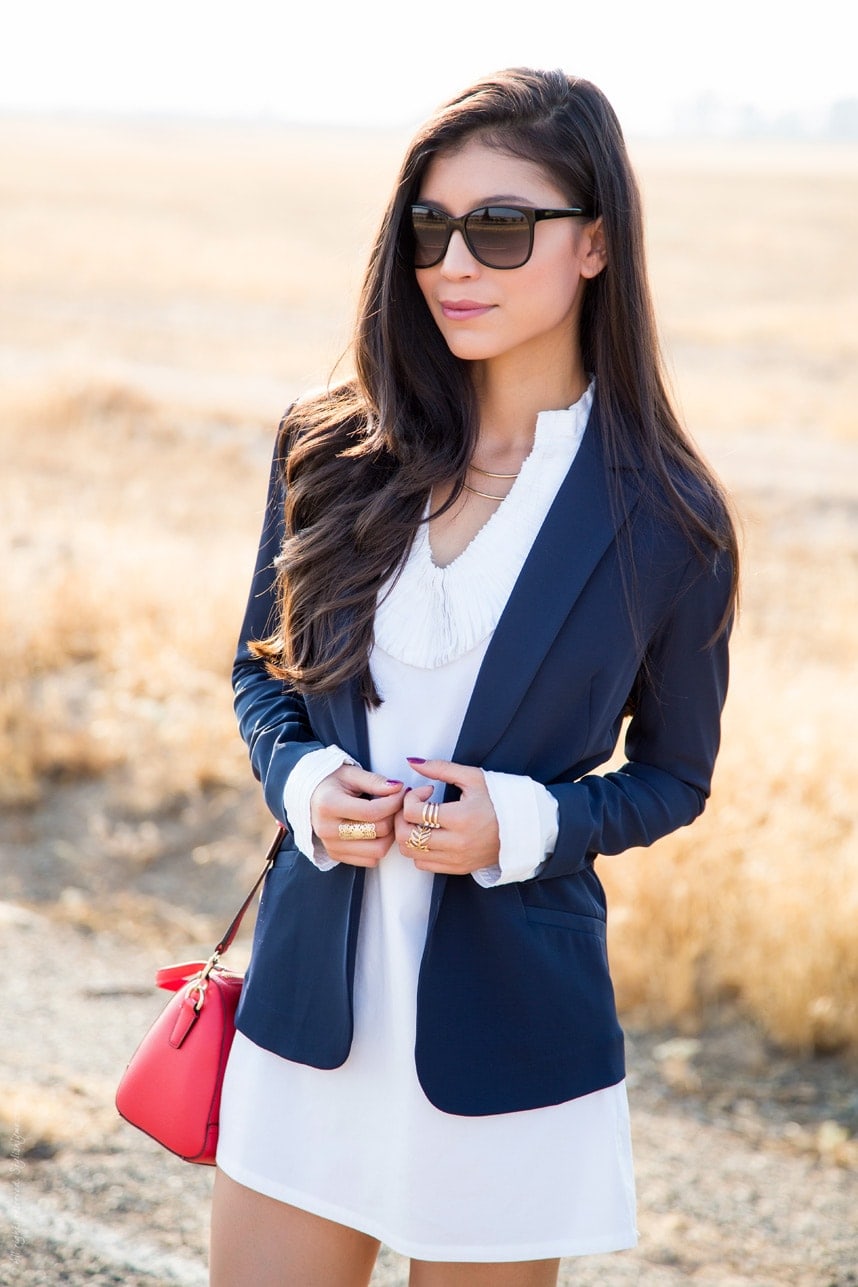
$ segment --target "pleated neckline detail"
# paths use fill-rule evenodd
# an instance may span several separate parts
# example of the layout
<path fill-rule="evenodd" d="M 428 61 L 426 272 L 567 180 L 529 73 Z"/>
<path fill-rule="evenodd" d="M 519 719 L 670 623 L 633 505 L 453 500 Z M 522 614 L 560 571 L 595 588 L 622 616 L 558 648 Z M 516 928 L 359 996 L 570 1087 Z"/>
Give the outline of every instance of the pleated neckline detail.
<path fill-rule="evenodd" d="M 456 559 L 442 568 L 433 562 L 427 522 L 422 523 L 403 567 L 380 592 L 374 628 L 374 645 L 399 661 L 423 669 L 434 669 L 456 660 L 482 643 L 495 629 L 533 543 L 582 441 L 592 405 L 594 386 L 592 382 L 579 400 L 568 409 L 540 412 L 537 420 L 533 446 L 507 496 Z"/>

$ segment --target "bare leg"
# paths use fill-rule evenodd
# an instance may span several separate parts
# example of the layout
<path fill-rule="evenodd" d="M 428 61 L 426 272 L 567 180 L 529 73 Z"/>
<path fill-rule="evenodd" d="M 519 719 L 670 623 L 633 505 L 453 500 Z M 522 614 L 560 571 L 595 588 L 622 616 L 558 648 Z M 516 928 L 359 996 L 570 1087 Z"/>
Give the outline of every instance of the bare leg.
<path fill-rule="evenodd" d="M 408 1287 L 556 1287 L 560 1263 L 559 1259 L 509 1263 L 481 1263 L 412 1261 Z"/>
<path fill-rule="evenodd" d="M 293 1207 L 242 1186 L 218 1169 L 215 1178 L 212 1212 L 210 1287 L 368 1287 L 379 1248 L 378 1241 L 360 1232 Z"/>

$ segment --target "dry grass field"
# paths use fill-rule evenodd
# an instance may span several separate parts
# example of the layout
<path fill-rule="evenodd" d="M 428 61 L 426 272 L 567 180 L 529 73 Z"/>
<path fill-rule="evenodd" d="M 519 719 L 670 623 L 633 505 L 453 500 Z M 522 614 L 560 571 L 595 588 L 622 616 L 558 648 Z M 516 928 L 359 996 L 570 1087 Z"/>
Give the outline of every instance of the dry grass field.
<path fill-rule="evenodd" d="M 64 861 L 62 883 L 86 886 L 86 917 L 113 916 L 140 873 L 166 861 L 166 823 L 208 810 L 211 823 L 194 841 L 199 861 L 217 860 L 224 799 L 265 831 L 234 724 L 227 675 L 255 549 L 270 442 L 281 409 L 300 390 L 325 381 L 344 351 L 363 256 L 395 169 L 403 138 L 248 128 L 6 121 L 0 124 L 0 525 L 4 549 L 0 633 L 0 789 L 8 854 L 34 864 L 30 876 L 4 862 L 2 896 L 56 903 L 57 914 L 85 913 L 56 887 L 51 864 Z M 733 680 L 713 801 L 701 822 L 652 849 L 600 862 L 612 904 L 611 949 L 620 1000 L 628 1016 L 693 1030 L 726 1005 L 754 1018 L 774 1040 L 804 1050 L 858 1049 L 858 749 L 858 248 L 858 149 L 718 145 L 694 149 L 649 145 L 634 148 L 647 199 L 651 265 L 671 374 L 688 424 L 729 483 L 745 526 L 744 608 L 735 641 Z M 74 856 L 95 852 L 112 865 L 110 878 L 82 864 L 75 877 Z"/>

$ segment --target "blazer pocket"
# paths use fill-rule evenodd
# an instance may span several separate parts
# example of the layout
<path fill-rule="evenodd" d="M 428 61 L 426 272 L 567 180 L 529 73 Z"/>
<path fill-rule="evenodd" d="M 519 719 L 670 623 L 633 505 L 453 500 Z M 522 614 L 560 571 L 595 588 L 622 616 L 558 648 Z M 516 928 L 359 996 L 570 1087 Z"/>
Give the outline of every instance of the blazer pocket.
<path fill-rule="evenodd" d="M 606 941 L 606 923 L 596 918 L 563 910 L 530 905 L 523 903 L 525 913 L 528 923 L 553 926 L 593 935 L 603 941 Z"/>

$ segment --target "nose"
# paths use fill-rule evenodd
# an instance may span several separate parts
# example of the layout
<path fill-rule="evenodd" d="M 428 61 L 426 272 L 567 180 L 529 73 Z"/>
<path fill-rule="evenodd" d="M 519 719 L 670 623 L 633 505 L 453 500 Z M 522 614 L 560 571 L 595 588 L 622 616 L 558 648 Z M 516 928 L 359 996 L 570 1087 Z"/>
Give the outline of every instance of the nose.
<path fill-rule="evenodd" d="M 456 279 L 478 275 L 480 266 L 469 249 L 460 230 L 456 229 L 452 233 L 441 265 L 442 273 L 446 277 Z"/>

